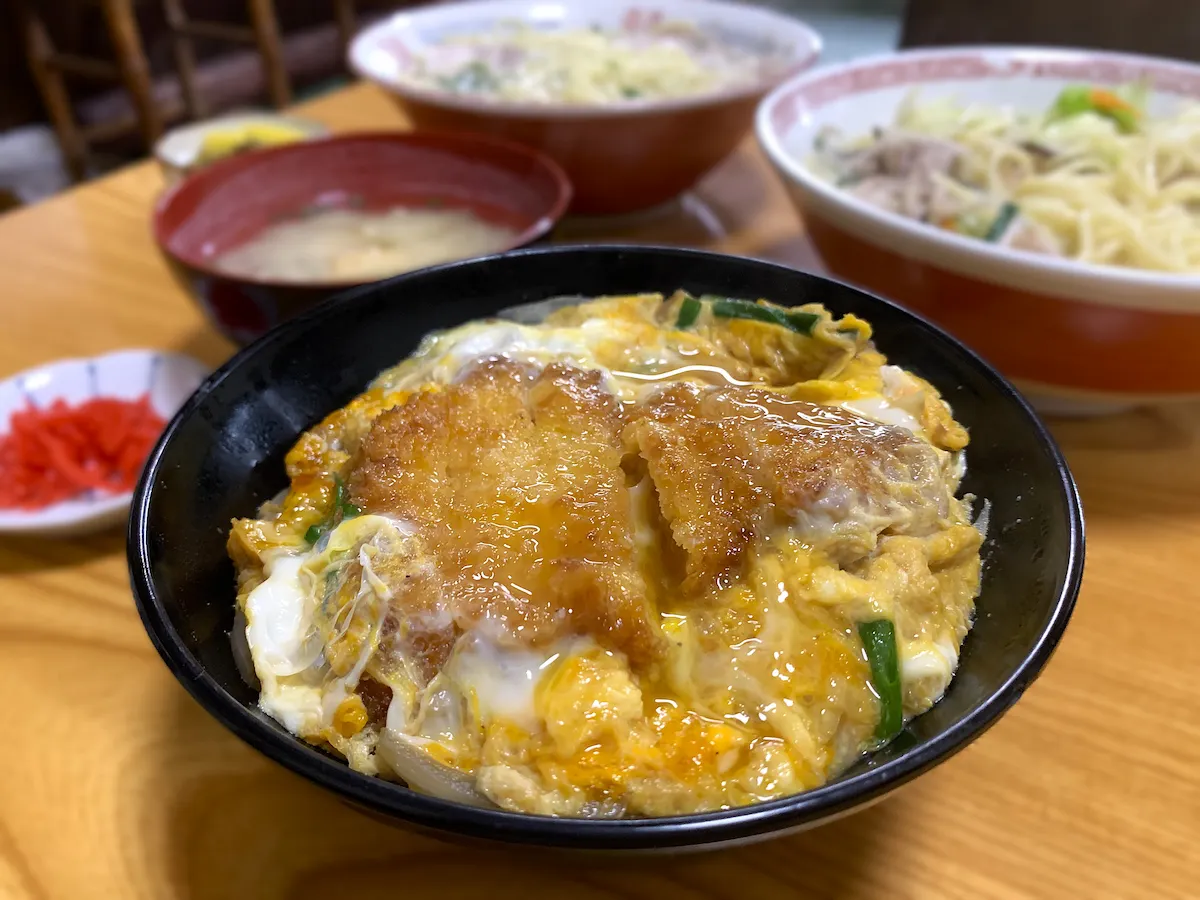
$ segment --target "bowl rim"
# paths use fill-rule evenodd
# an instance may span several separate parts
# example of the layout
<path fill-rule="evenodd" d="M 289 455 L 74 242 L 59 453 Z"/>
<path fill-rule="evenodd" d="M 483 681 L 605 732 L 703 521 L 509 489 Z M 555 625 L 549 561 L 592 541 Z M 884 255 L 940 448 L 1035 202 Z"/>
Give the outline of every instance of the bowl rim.
<path fill-rule="evenodd" d="M 968 56 L 1005 60 L 1021 58 L 1066 61 L 1105 61 L 1188 73 L 1200 78 L 1200 65 L 1155 56 L 1065 47 L 1018 45 L 956 45 L 932 48 L 916 48 L 865 57 L 799 74 L 776 87 L 759 105 L 755 119 L 755 136 L 774 166 L 821 207 L 865 227 L 873 236 L 871 243 L 882 244 L 886 236 L 901 241 L 905 249 L 928 263 L 942 264 L 970 277 L 982 277 L 974 265 L 986 259 L 996 277 L 984 279 L 1006 282 L 1020 288 L 1119 307 L 1194 312 L 1200 311 L 1196 298 L 1200 291 L 1200 273 L 1174 273 L 1077 261 L 1008 248 L 938 229 L 874 206 L 823 180 L 802 160 L 785 147 L 786 133 L 776 129 L 773 119 L 779 106 L 797 99 L 802 90 L 822 81 L 909 60 L 916 61 Z M 922 81 L 930 86 L 955 80 L 947 78 Z M 1050 290 L 1038 279 L 1050 279 L 1059 290 Z M 993 75 L 968 80 L 1003 82 Z M 1139 293 L 1148 289 L 1158 292 L 1152 300 Z M 1088 288 L 1101 289 L 1103 296 L 1087 295 Z"/>
<path fill-rule="evenodd" d="M 210 375 L 170 421 L 149 457 L 133 499 L 127 537 L 127 555 L 136 607 L 154 647 L 177 679 L 211 716 L 266 756 L 364 810 L 435 831 L 515 844 L 590 850 L 662 850 L 687 847 L 711 849 L 743 842 L 765 833 L 799 829 L 848 812 L 883 796 L 958 752 L 983 733 L 1014 704 L 1043 669 L 1063 635 L 1080 591 L 1085 554 L 1084 521 L 1076 483 L 1053 437 L 1022 396 L 989 364 L 938 326 L 892 302 L 855 287 L 843 285 L 917 321 L 968 359 L 1022 415 L 1054 465 L 1067 514 L 1067 563 L 1062 586 L 1031 649 L 1005 681 L 957 723 L 907 754 L 858 774 L 805 792 L 730 810 L 669 817 L 614 820 L 562 818 L 471 807 L 432 797 L 358 772 L 268 722 L 263 714 L 238 702 L 211 677 L 174 630 L 154 584 L 150 561 L 148 518 L 157 473 L 169 443 L 206 397 L 246 360 L 290 339 L 290 335 L 377 288 L 364 286 L 328 300 L 265 334 Z M 780 264 L 705 251 L 658 246 L 589 244 L 527 249 L 448 264 L 403 275 L 392 280 L 397 287 L 410 280 L 436 277 L 443 271 L 480 265 L 503 258 L 608 254 L 643 256 L 671 255 L 683 260 L 734 259 L 795 274 L 797 270 Z"/>
<path fill-rule="evenodd" d="M 244 167 L 269 165 L 271 161 L 286 155 L 318 152 L 326 146 L 359 142 L 405 144 L 442 150 L 467 159 L 478 160 L 472 149 L 488 148 L 523 157 L 549 177 L 554 187 L 554 201 L 532 225 L 515 235 L 507 247 L 497 252 L 507 252 L 534 242 L 548 235 L 565 214 L 574 196 L 574 187 L 564 169 L 548 155 L 533 147 L 490 135 L 465 132 L 422 129 L 418 131 L 375 130 L 346 132 L 321 136 L 289 144 L 260 149 L 226 158 L 192 172 L 162 192 L 155 202 L 151 216 L 151 231 L 159 250 L 170 259 L 210 278 L 235 282 L 255 288 L 328 292 L 343 291 L 383 281 L 396 276 L 383 276 L 378 278 L 323 281 L 293 281 L 245 276 L 225 272 L 216 267 L 214 258 L 177 252 L 170 243 L 176 229 L 167 227 L 165 220 L 169 211 L 185 191 L 199 190 L 204 194 Z"/>
<path fill-rule="evenodd" d="M 804 21 L 752 3 L 737 4 L 720 0 L 644 0 L 673 6 L 711 12 L 740 23 L 745 33 L 783 33 L 793 35 L 797 46 L 787 65 L 774 75 L 745 86 L 720 89 L 677 98 L 637 99 L 615 104 L 582 104 L 491 101 L 425 87 L 402 78 L 389 78 L 377 72 L 363 60 L 367 44 L 390 31 L 409 29 L 448 18 L 469 20 L 469 13 L 478 13 L 483 23 L 498 17 L 485 11 L 500 5 L 511 5 L 515 0 L 461 0 L 452 4 L 429 3 L 398 11 L 361 31 L 349 45 L 346 56 L 348 65 L 355 74 L 407 100 L 502 119 L 566 120 L 636 118 L 689 110 L 761 97 L 785 80 L 812 68 L 819 59 L 825 43 L 819 33 Z M 593 0 L 558 0 L 557 7 L 577 6 L 590 7 L 601 5 Z M 530 0 L 528 7 L 540 5 Z M 751 22 L 762 27 L 752 29 Z M 624 0 L 631 4 L 638 0 Z"/>

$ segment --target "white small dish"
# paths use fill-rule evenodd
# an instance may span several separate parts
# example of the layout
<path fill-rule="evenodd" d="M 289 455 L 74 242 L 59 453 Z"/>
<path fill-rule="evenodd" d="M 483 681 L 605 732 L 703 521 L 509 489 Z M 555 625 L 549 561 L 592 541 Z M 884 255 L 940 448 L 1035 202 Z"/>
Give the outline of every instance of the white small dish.
<path fill-rule="evenodd" d="M 158 415 L 168 421 L 209 372 L 199 361 L 183 355 L 138 349 L 116 352 L 91 358 L 61 360 L 21 372 L 0 382 L 0 433 L 7 433 L 11 415 L 31 404 L 43 408 L 59 398 L 76 405 L 97 396 L 134 400 L 148 393 L 151 404 Z M 90 493 L 37 511 L 0 509 L 0 533 L 64 536 L 93 532 L 119 524 L 127 518 L 132 491 L 119 494 Z"/>
<path fill-rule="evenodd" d="M 330 132 L 324 125 L 298 117 L 281 115 L 273 112 L 252 110 L 243 112 L 235 112 L 178 127 L 166 133 L 155 146 L 154 155 L 163 170 L 165 180 L 169 186 L 187 176 L 195 166 L 206 137 L 214 132 L 229 131 L 256 126 L 277 126 L 295 130 L 298 134 L 297 141 L 308 140 L 326 136 Z"/>

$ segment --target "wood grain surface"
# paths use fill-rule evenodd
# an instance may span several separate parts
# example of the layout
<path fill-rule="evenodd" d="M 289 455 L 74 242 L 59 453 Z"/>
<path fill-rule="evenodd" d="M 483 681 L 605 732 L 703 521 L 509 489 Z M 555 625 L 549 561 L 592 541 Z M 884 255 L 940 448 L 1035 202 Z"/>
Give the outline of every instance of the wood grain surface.
<path fill-rule="evenodd" d="M 0 544 L 0 686 L 9 705 L 0 753 L 0 897 L 25 898 L 443 898 L 773 898 L 777 897 L 1002 898 L 1200 897 L 1200 651 L 1196 618 L 1200 613 L 1200 406 L 1141 411 L 1105 420 L 1052 422 L 1080 484 L 1090 533 L 1084 590 L 1065 640 L 1040 680 L 999 724 L 964 752 L 875 808 L 812 832 L 751 847 L 691 857 L 592 860 L 521 850 L 483 850 L 439 842 L 372 821 L 258 755 L 208 717 L 167 673 L 140 626 L 128 588 L 121 533 L 64 541 L 5 538 Z M 148 216 L 161 181 L 149 162 L 0 219 L 0 376 L 51 359 L 141 345 L 181 350 L 216 366 L 231 352 L 170 279 L 149 235 Z M 681 206 L 617 224 L 572 223 L 569 238 L 596 236 L 705 246 L 812 267 L 815 261 L 781 188 L 749 140 Z M 398 112 L 371 87 L 355 86 L 303 109 L 338 129 L 404 126 Z"/>

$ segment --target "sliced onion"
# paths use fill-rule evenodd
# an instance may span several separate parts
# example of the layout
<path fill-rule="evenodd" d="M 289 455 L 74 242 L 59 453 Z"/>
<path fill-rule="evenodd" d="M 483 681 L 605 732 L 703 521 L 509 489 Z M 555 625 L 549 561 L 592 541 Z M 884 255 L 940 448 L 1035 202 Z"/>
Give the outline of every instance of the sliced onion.
<path fill-rule="evenodd" d="M 247 619 L 239 603 L 236 608 L 233 624 L 230 634 L 233 658 L 237 669 L 241 677 L 246 684 L 257 692 L 262 689 L 256 672 L 247 638 Z"/>
<path fill-rule="evenodd" d="M 517 305 L 505 308 L 495 314 L 496 318 L 515 322 L 519 324 L 535 325 L 540 324 L 553 312 L 566 306 L 576 305 L 592 298 L 581 295 L 577 296 L 561 296 Z"/>
<path fill-rule="evenodd" d="M 974 527 L 980 532 L 985 540 L 988 536 L 991 512 L 991 501 L 985 498 L 978 515 L 975 520 Z"/>
<path fill-rule="evenodd" d="M 476 789 L 472 778 L 459 771 L 434 760 L 421 747 L 419 741 L 390 729 L 385 728 L 381 733 L 376 754 L 413 790 L 442 799 L 477 807 L 493 809 L 497 807 Z"/>

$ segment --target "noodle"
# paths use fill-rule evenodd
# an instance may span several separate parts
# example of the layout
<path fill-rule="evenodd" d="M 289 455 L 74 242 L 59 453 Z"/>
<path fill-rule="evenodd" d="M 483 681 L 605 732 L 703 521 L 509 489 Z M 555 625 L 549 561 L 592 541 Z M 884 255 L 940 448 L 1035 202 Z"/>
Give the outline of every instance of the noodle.
<path fill-rule="evenodd" d="M 585 105 L 690 96 L 729 87 L 753 85 L 763 77 L 767 58 L 710 38 L 692 25 L 670 21 L 637 32 L 609 31 L 598 28 L 543 30 L 518 23 L 501 23 L 489 31 L 448 37 L 418 58 L 413 78 L 432 87 L 503 101 L 542 103 L 558 102 Z"/>
<path fill-rule="evenodd" d="M 1118 95 L 1094 88 L 1068 88 L 1048 114 L 1034 114 L 943 99 L 922 102 L 915 92 L 901 105 L 893 127 L 880 129 L 867 138 L 841 143 L 828 134 L 818 141 L 816 161 L 823 175 L 872 203 L 953 231 L 1023 249 L 1063 256 L 1084 262 L 1184 273 L 1200 272 L 1200 104 L 1184 104 L 1174 115 L 1158 118 L 1144 116 L 1137 88 Z M 986 236 L 1005 205 L 1015 205 L 1019 215 L 1002 235 Z"/>

